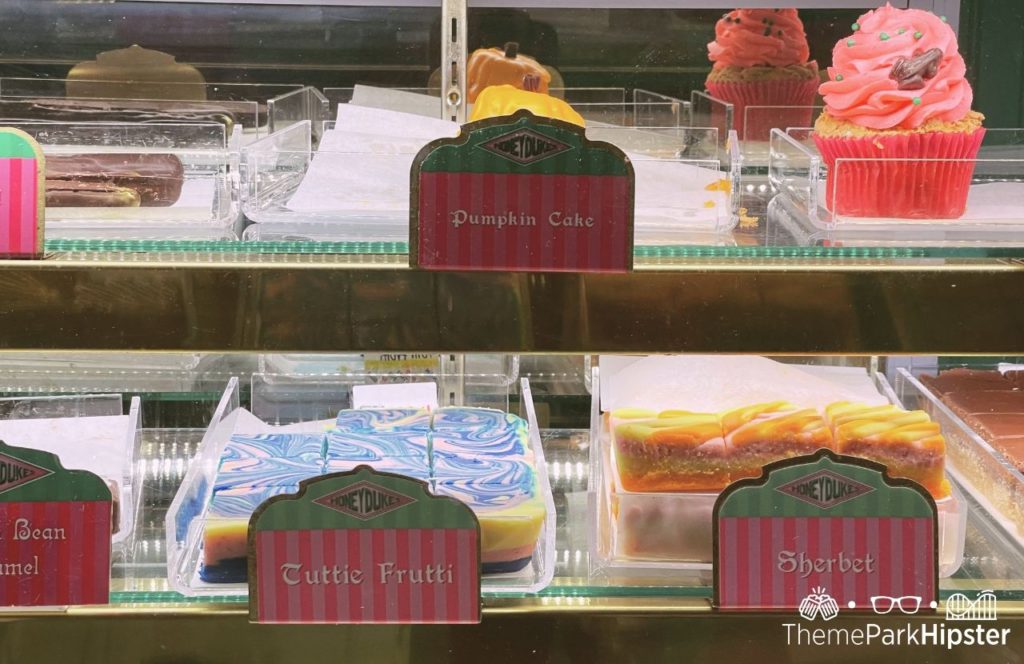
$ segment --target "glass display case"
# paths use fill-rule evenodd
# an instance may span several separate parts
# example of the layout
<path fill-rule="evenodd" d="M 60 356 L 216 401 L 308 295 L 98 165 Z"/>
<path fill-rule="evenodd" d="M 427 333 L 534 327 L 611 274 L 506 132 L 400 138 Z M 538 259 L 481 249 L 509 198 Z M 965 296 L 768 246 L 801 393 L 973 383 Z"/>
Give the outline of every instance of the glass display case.
<path fill-rule="evenodd" d="M 129 0 L 99 3 L 16 0 L 0 6 L 0 125 L 21 129 L 40 142 L 47 163 L 45 253 L 39 260 L 0 258 L 0 442 L 56 452 L 68 468 L 90 470 L 106 479 L 116 505 L 108 605 L 0 608 L 0 651 L 13 661 L 66 661 L 71 644 L 83 661 L 451 660 L 640 661 L 773 657 L 788 660 L 1013 660 L 1024 644 L 1024 204 L 1022 72 L 1022 8 L 1015 1 L 900 0 L 873 16 L 878 0 L 703 2 L 311 2 Z M 567 103 L 581 119 L 580 137 L 613 145 L 634 175 L 632 270 L 622 272 L 445 271 L 410 268 L 411 166 L 427 142 L 463 135 L 458 113 L 476 111 L 473 57 L 514 61 L 517 91 Z M 469 503 L 481 528 L 482 623 L 476 626 L 264 626 L 248 620 L 248 519 L 259 506 L 320 476 L 356 467 L 346 436 L 373 452 L 378 469 L 422 480 L 431 491 Z M 936 607 L 902 602 L 810 618 L 795 609 L 727 611 L 716 606 L 715 504 L 734 486 L 760 478 L 765 466 L 823 449 L 881 466 L 936 507 Z M 908 118 L 922 108 L 958 114 L 976 149 L 954 154 L 894 152 L 894 133 L 929 134 L 922 127 L 849 127 L 871 85 L 833 91 L 874 59 L 884 71 L 869 83 L 897 96 Z M 431 406 L 409 430 L 345 424 L 345 413 L 378 411 L 355 397 L 356 388 L 430 383 Z M 516 441 L 506 457 L 464 444 L 477 429 L 439 426 L 444 412 L 483 412 Z M 1003 634 L 983 646 L 949 641 L 965 621 Z M 890 152 L 834 155 L 831 142 L 866 136 Z M 459 464 L 470 457 L 528 478 L 484 480 Z M 906 641 L 919 628 L 943 633 L 943 641 Z M 822 608 L 825 592 L 806 588 L 807 600 Z M 98 204 L 63 194 L 103 194 Z M 798 415 L 799 434 L 780 433 Z"/>

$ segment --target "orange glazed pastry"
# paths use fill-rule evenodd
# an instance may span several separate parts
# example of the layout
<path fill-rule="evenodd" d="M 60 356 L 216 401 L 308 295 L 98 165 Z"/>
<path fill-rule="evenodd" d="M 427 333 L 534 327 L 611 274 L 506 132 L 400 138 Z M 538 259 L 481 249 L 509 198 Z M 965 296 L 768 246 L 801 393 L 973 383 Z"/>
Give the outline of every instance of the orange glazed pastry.
<path fill-rule="evenodd" d="M 721 424 L 717 414 L 682 414 L 675 417 L 629 420 L 616 424 L 612 432 L 616 463 L 623 488 L 629 491 L 711 491 L 723 489 L 730 481 Z M 613 422 L 619 421 L 613 412 Z"/>
<path fill-rule="evenodd" d="M 937 499 L 948 496 L 951 490 L 944 472 L 945 443 L 938 424 L 931 421 L 924 411 L 904 411 L 892 406 L 872 407 L 842 403 L 829 406 L 826 410 L 832 429 L 837 453 L 868 459 L 885 465 L 890 476 L 909 479 L 920 484 Z"/>
<path fill-rule="evenodd" d="M 722 414 L 723 430 L 733 481 L 746 477 L 759 477 L 765 464 L 801 455 L 814 454 L 819 448 L 832 448 L 832 433 L 816 409 L 800 409 L 786 402 L 770 402 L 735 409 Z"/>

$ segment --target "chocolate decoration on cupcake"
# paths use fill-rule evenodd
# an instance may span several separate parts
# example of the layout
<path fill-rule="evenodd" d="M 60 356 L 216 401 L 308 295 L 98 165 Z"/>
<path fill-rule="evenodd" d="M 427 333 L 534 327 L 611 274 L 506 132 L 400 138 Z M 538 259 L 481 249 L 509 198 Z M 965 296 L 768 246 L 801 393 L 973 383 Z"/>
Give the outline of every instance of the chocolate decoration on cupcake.
<path fill-rule="evenodd" d="M 916 53 L 913 58 L 898 57 L 890 72 L 889 77 L 897 81 L 899 90 L 916 90 L 925 88 L 925 81 L 933 78 L 937 75 L 939 66 L 943 57 L 942 49 L 933 48 L 921 53 Z"/>

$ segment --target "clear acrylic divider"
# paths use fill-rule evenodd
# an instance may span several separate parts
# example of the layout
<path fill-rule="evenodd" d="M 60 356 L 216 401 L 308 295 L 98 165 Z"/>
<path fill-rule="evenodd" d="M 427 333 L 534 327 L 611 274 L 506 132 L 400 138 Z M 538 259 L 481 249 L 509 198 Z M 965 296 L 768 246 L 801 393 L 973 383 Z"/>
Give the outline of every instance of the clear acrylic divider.
<path fill-rule="evenodd" d="M 328 100 L 315 88 L 306 86 L 299 89 L 290 91 L 267 100 L 268 128 L 268 133 L 284 130 L 292 125 L 309 119 L 315 131 L 328 117 Z M 314 140 L 319 140 L 319 133 L 315 133 Z"/>
<path fill-rule="evenodd" d="M 352 407 L 352 390 L 355 385 L 432 381 L 438 384 L 438 404 L 493 408 L 508 412 L 512 398 L 517 393 L 521 415 L 529 425 L 529 439 L 546 514 L 539 539 L 530 564 L 520 572 L 484 575 L 482 583 L 483 593 L 518 593 L 539 591 L 551 582 L 554 572 L 555 509 L 528 378 L 511 384 L 505 374 L 394 375 L 396 374 L 368 374 L 325 376 L 260 374 L 252 375 L 252 414 L 270 425 L 288 425 L 290 431 L 322 432 L 330 428 L 340 410 Z M 231 378 L 197 453 L 168 511 L 166 522 L 169 579 L 174 589 L 190 597 L 245 596 L 248 587 L 242 583 L 208 583 L 199 579 L 202 557 L 203 528 L 221 454 L 235 427 L 241 416 L 238 379 Z"/>
<path fill-rule="evenodd" d="M 353 87 L 331 87 L 322 89 L 328 104 L 328 119 L 335 119 L 339 104 L 351 103 L 362 106 L 410 113 L 427 117 L 440 118 L 442 114 L 442 106 L 439 88 L 419 87 L 381 87 L 360 85 Z M 626 103 L 626 92 L 624 88 L 614 87 L 582 87 L 578 88 L 550 88 L 549 95 L 566 100 L 588 120 L 609 122 L 619 125 L 625 124 L 624 110 L 621 106 Z"/>
<path fill-rule="evenodd" d="M 0 398 L 0 420 L 51 420 L 62 419 L 74 421 L 72 426 L 82 432 L 83 440 L 55 438 L 50 434 L 34 433 L 48 439 L 41 449 L 57 454 L 65 468 L 90 470 L 105 480 L 115 483 L 120 495 L 114 497 L 118 502 L 117 531 L 111 536 L 114 551 L 126 554 L 130 552 L 140 509 L 139 491 L 141 487 L 141 477 L 137 485 L 134 475 L 134 462 L 141 428 L 141 399 L 134 396 L 129 403 L 128 420 L 121 437 L 105 436 L 90 427 L 89 419 L 125 416 L 123 396 L 119 394 L 82 394 L 53 396 L 36 395 Z M 0 434 L 0 439 L 12 446 L 25 445 L 15 436 Z M 80 446 L 86 444 L 92 446 L 83 452 Z"/>
<path fill-rule="evenodd" d="M 692 107 L 691 102 L 682 100 L 666 95 L 638 88 L 633 90 L 633 116 L 632 125 L 638 127 L 675 127 L 692 126 Z"/>
<path fill-rule="evenodd" d="M 148 124 L 93 122 L 81 123 L 12 121 L 5 124 L 23 130 L 39 142 L 47 161 L 46 235 L 51 238 L 70 239 L 100 238 L 123 239 L 235 239 L 235 227 L 241 221 L 238 194 L 237 142 L 222 123 L 170 123 Z"/>
<path fill-rule="evenodd" d="M 614 409 L 615 404 L 602 404 L 600 381 L 609 379 L 600 375 L 600 367 L 594 367 L 592 380 L 591 435 L 590 461 L 591 465 L 588 502 L 590 520 L 591 572 L 592 577 L 640 585 L 670 586 L 681 585 L 710 586 L 712 569 L 712 521 L 717 492 L 641 492 L 625 490 L 619 480 L 614 452 L 605 411 Z M 963 493 L 955 485 L 951 496 L 937 501 L 939 528 L 939 577 L 946 578 L 956 573 L 963 563 L 968 508 Z M 901 405 L 896 392 L 883 375 L 872 368 L 857 381 L 869 378 L 875 389 L 891 403 Z M 835 367 L 799 364 L 803 371 L 826 379 L 833 378 Z M 840 375 L 848 379 L 852 374 L 844 370 Z M 673 523 L 673 528 L 665 530 L 664 523 Z"/>
<path fill-rule="evenodd" d="M 408 237 L 409 173 L 415 155 L 426 141 L 352 133 L 314 151 L 311 122 L 301 122 L 245 147 L 242 152 L 242 209 L 255 224 L 246 229 L 244 240 L 327 240 L 361 242 L 406 242 Z M 685 127 L 624 127 L 590 124 L 586 133 L 591 140 L 607 141 L 626 151 L 636 170 L 636 244 L 714 243 L 737 224 L 740 158 L 738 140 L 724 141 L 715 128 Z M 633 117 L 625 105 L 615 111 Z"/>
<path fill-rule="evenodd" d="M 690 108 L 691 108 L 690 126 L 709 127 L 717 129 L 720 137 L 727 137 L 730 131 L 734 129 L 734 115 L 735 109 L 734 105 L 714 97 L 704 91 L 694 90 L 691 94 Z"/>
<path fill-rule="evenodd" d="M 15 77 L 0 77 L 0 98 L 37 97 L 68 99 L 67 90 L 69 81 L 77 90 L 94 83 L 99 94 L 85 98 L 79 97 L 80 101 L 101 100 L 108 109 L 138 109 L 136 102 L 142 103 L 141 108 L 152 108 L 144 102 L 159 102 L 156 108 L 173 115 L 174 109 L 194 113 L 201 109 L 214 113 L 218 108 L 232 115 L 242 113 L 244 118 L 240 123 L 252 139 L 284 127 L 279 123 L 289 118 L 300 117 L 296 114 L 301 110 L 301 119 L 316 120 L 320 117 L 316 97 L 321 95 L 313 88 L 299 84 L 261 83 L 201 83 L 163 82 L 159 84 L 162 93 L 160 99 L 147 99 L 146 94 L 132 94 L 132 82 L 119 81 L 50 79 Z M 109 95 L 110 90 L 123 90 L 127 96 L 114 98 Z M 145 89 L 150 89 L 152 84 L 144 81 Z M 310 104 L 305 109 L 296 108 L 301 104 Z M 284 109 L 275 109 L 276 104 L 283 104 Z M 97 108 L 93 103 L 87 107 Z"/>

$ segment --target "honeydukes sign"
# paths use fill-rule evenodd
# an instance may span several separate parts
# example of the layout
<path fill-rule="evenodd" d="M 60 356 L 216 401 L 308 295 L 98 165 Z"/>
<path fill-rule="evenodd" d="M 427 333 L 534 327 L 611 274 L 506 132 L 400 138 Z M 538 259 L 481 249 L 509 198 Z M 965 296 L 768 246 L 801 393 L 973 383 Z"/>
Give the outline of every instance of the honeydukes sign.
<path fill-rule="evenodd" d="M 411 172 L 410 263 L 415 267 L 433 270 L 605 271 L 616 272 L 631 270 L 633 251 L 634 177 L 633 166 L 622 151 L 611 144 L 587 140 L 583 127 L 553 119 L 538 117 L 523 109 L 510 116 L 492 118 L 464 125 L 459 137 L 431 142 L 418 153 Z"/>
<path fill-rule="evenodd" d="M 479 523 L 469 507 L 454 499 L 432 495 L 423 482 L 361 466 L 351 472 L 322 476 L 302 483 L 299 494 L 275 496 L 260 506 L 250 519 L 249 536 L 250 619 L 255 622 L 278 623 L 472 623 L 480 621 L 480 550 Z"/>
<path fill-rule="evenodd" d="M 911 598 L 917 606 L 931 607 L 938 598 L 937 520 L 934 499 L 920 486 L 908 480 L 889 478 L 880 464 L 824 451 L 768 465 L 761 478 L 735 482 L 718 497 L 714 509 L 714 602 L 720 610 L 798 610 L 803 614 L 834 616 L 839 608 L 869 610 L 882 598 Z"/>

